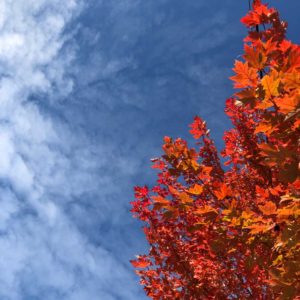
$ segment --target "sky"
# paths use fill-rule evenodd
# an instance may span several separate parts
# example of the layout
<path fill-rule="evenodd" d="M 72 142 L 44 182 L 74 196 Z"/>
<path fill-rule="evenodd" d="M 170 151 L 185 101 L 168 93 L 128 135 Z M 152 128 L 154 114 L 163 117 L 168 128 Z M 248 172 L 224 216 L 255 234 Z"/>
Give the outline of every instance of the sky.
<path fill-rule="evenodd" d="M 248 1 L 224 0 L 96 0 L 85 1 L 79 0 L 0 0 L 0 270 L 0 299 L 7 300 L 86 300 L 140 300 L 147 299 L 129 262 L 137 254 L 146 253 L 148 246 L 141 230 L 142 224 L 131 217 L 129 202 L 133 200 L 134 185 L 154 184 L 155 174 L 150 168 L 150 158 L 161 154 L 162 139 L 166 135 L 189 139 L 188 126 L 196 114 L 206 119 L 218 147 L 222 149 L 222 132 L 231 125 L 223 113 L 225 100 L 234 92 L 229 78 L 234 60 L 240 58 L 246 29 L 238 21 L 247 11 Z M 283 18 L 289 22 L 288 38 L 299 44 L 299 0 L 269 0 L 270 4 L 279 9 Z"/>

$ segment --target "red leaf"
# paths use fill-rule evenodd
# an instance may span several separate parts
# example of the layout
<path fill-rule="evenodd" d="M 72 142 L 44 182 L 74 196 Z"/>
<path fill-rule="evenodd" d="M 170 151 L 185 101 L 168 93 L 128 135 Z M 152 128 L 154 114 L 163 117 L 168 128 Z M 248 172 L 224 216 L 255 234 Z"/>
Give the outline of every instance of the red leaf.
<path fill-rule="evenodd" d="M 200 139 L 207 131 L 205 122 L 201 121 L 203 120 L 197 116 L 194 118 L 194 122 L 190 125 L 191 129 L 189 132 L 192 134 L 195 139 Z"/>
<path fill-rule="evenodd" d="M 138 256 L 136 260 L 130 260 L 131 264 L 136 268 L 145 268 L 151 265 L 150 261 L 145 257 L 147 256 Z"/>

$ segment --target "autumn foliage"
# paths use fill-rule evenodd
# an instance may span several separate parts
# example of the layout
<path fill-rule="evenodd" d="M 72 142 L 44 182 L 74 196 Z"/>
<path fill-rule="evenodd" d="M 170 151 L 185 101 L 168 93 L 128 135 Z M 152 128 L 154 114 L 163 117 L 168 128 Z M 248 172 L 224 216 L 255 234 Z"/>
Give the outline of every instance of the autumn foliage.
<path fill-rule="evenodd" d="M 300 299 L 300 181 L 299 177 L 300 97 L 300 47 L 285 39 L 286 23 L 280 20 L 278 12 L 256 0 L 250 12 L 240 20 L 250 30 L 245 40 L 243 60 L 235 60 L 233 81 L 236 92 L 226 103 L 225 111 L 231 120 L 234 128 L 224 133 L 225 149 L 220 153 L 224 158 L 226 167 L 222 167 L 217 150 L 203 121 L 199 117 L 195 118 L 190 131 L 195 140 L 195 147 L 189 147 L 184 140 L 165 137 L 163 147 L 164 155 L 153 160 L 153 168 L 158 169 L 158 179 L 155 187 L 136 187 L 132 211 L 135 217 L 145 222 L 144 232 L 151 247 L 147 255 L 140 255 L 132 262 L 148 296 L 153 299 Z"/>

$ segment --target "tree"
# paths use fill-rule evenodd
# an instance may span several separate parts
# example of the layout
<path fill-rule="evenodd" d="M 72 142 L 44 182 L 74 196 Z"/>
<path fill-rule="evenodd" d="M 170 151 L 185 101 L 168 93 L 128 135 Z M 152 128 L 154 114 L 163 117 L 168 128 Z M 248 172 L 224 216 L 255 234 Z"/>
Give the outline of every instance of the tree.
<path fill-rule="evenodd" d="M 300 47 L 285 39 L 286 23 L 280 20 L 278 12 L 256 0 L 248 14 L 240 20 L 250 30 L 245 40 L 243 60 L 235 61 L 233 81 L 237 91 L 226 103 L 225 111 L 231 120 L 234 128 L 224 133 L 225 148 L 220 154 L 226 159 L 225 168 L 221 165 L 217 150 L 203 120 L 196 116 L 189 132 L 194 136 L 196 147 L 189 147 L 185 140 L 165 137 L 162 157 L 153 159 L 153 168 L 159 170 L 157 184 L 153 187 L 135 187 L 135 199 L 132 203 L 133 215 L 145 223 L 144 231 L 151 248 L 147 255 L 140 255 L 132 262 L 148 296 L 155 299 L 300 299 L 300 203 L 299 190 L 300 82 Z"/>

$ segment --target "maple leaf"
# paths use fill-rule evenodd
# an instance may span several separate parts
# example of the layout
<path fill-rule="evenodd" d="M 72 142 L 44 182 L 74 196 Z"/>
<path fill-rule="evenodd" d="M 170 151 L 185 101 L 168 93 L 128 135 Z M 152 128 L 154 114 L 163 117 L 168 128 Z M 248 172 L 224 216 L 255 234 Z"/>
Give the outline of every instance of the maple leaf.
<path fill-rule="evenodd" d="M 161 159 L 159 158 L 153 158 L 152 160 L 151 158 L 151 162 L 153 162 L 152 168 L 155 169 L 163 170 L 166 166 L 165 162 Z"/>
<path fill-rule="evenodd" d="M 298 45 L 292 45 L 291 49 L 290 50 L 289 54 L 287 57 L 288 71 L 290 71 L 297 70 L 300 66 L 300 46 Z"/>
<path fill-rule="evenodd" d="M 284 88 L 288 90 L 299 89 L 300 91 L 300 72 L 294 70 L 293 72 L 284 74 L 284 76 L 282 80 L 284 84 Z"/>
<path fill-rule="evenodd" d="M 280 80 L 278 77 L 277 79 L 275 75 L 265 75 L 261 81 L 261 83 L 264 89 L 265 93 L 265 99 L 267 100 L 271 98 L 279 95 L 278 87 L 279 87 Z"/>
<path fill-rule="evenodd" d="M 244 104 L 251 104 L 251 106 L 254 106 L 256 98 L 256 93 L 254 89 L 252 88 L 246 88 L 248 89 L 244 89 L 236 93 L 235 94 L 235 95 L 239 100 L 240 101 Z"/>
<path fill-rule="evenodd" d="M 280 44 L 279 48 L 281 52 L 282 51 L 284 53 L 288 51 L 292 46 L 292 45 L 291 41 L 285 40 L 283 40 Z"/>
<path fill-rule="evenodd" d="M 183 192 L 184 193 L 180 193 L 178 196 L 178 197 L 184 205 L 185 204 L 189 204 L 194 202 L 194 201 L 187 193 Z"/>
<path fill-rule="evenodd" d="M 203 181 L 210 179 L 211 173 L 213 168 L 210 166 L 203 166 L 202 164 L 201 169 L 201 170 L 199 174 L 198 173 L 198 178 Z"/>
<path fill-rule="evenodd" d="M 201 186 L 197 184 L 194 185 L 194 186 L 188 189 L 188 192 L 194 195 L 199 195 L 201 194 L 203 190 L 203 186 Z"/>
<path fill-rule="evenodd" d="M 172 186 L 170 186 L 168 187 L 170 192 L 174 195 L 178 196 L 180 193 L 177 189 Z"/>
<path fill-rule="evenodd" d="M 151 265 L 151 263 L 147 258 L 146 256 L 137 256 L 137 259 L 135 260 L 130 260 L 131 264 L 136 268 L 145 268 Z"/>
<path fill-rule="evenodd" d="M 248 62 L 243 63 L 243 62 L 236 60 L 235 62 L 235 66 L 232 70 L 237 74 L 229 78 L 234 81 L 234 87 L 237 88 L 255 87 L 257 84 L 258 80 L 258 76 L 257 72 L 254 68 L 250 67 L 249 66 Z"/>
<path fill-rule="evenodd" d="M 273 126 L 272 123 L 262 122 L 263 123 L 259 123 L 254 132 L 255 133 L 259 133 L 261 132 L 266 133 L 271 130 L 272 130 Z"/>
<path fill-rule="evenodd" d="M 169 205 L 170 203 L 170 201 L 166 199 L 161 196 L 152 196 L 151 198 L 153 199 L 154 203 L 162 204 L 163 205 Z"/>
<path fill-rule="evenodd" d="M 260 188 L 262 187 L 256 185 L 255 190 L 256 190 L 256 194 L 261 197 L 266 198 L 270 197 L 269 196 L 269 191 L 263 188 Z"/>
<path fill-rule="evenodd" d="M 279 210 L 277 212 L 279 217 L 285 216 L 283 217 L 289 217 L 295 215 L 299 215 L 300 213 L 300 209 L 292 208 L 285 208 L 281 209 L 277 209 Z"/>
<path fill-rule="evenodd" d="M 262 49 L 258 49 L 250 46 L 246 44 L 245 47 L 245 52 L 244 57 L 251 67 L 255 68 L 259 70 L 263 69 L 267 60 L 267 56 L 263 53 Z"/>
<path fill-rule="evenodd" d="M 135 197 L 139 199 L 144 198 L 147 196 L 149 191 L 147 186 L 141 187 L 137 186 L 134 188 L 135 192 Z"/>
<path fill-rule="evenodd" d="M 190 125 L 191 129 L 189 132 L 192 134 L 195 139 L 198 139 L 204 135 L 207 131 L 206 127 L 206 123 L 200 118 L 199 117 L 195 117 L 194 120 L 194 122 Z"/>
<path fill-rule="evenodd" d="M 199 215 L 210 215 L 214 216 L 219 214 L 218 213 L 217 210 L 212 207 L 208 205 L 205 205 L 204 207 L 196 209 L 194 212 L 194 214 Z"/>
<path fill-rule="evenodd" d="M 286 96 L 283 98 L 276 99 L 275 102 L 279 109 L 282 113 L 287 114 L 296 111 L 297 108 L 300 107 L 300 95 L 294 95 L 296 96 L 291 95 L 290 96 Z"/>
<path fill-rule="evenodd" d="M 222 184 L 218 189 L 214 190 L 214 194 L 216 195 L 218 200 L 220 200 L 224 199 L 227 195 L 230 195 L 230 191 L 228 187 L 227 188 L 226 184 Z"/>
<path fill-rule="evenodd" d="M 248 13 L 245 17 L 241 18 L 241 20 L 240 21 L 246 25 L 248 27 L 256 26 L 256 25 L 260 24 L 260 16 L 257 14 L 253 12 Z"/>
<path fill-rule="evenodd" d="M 265 205 L 260 205 L 258 206 L 260 210 L 263 214 L 267 216 L 276 214 L 277 208 L 277 206 L 271 201 L 269 201 L 264 204 Z"/>

